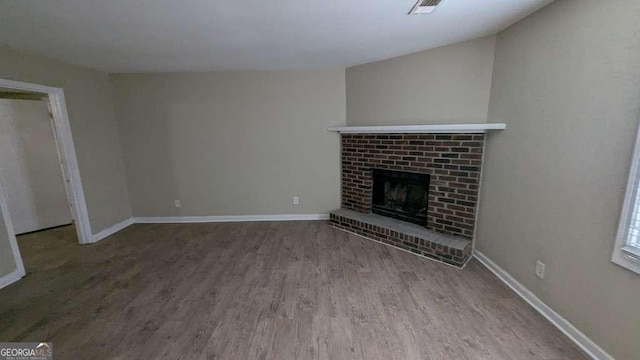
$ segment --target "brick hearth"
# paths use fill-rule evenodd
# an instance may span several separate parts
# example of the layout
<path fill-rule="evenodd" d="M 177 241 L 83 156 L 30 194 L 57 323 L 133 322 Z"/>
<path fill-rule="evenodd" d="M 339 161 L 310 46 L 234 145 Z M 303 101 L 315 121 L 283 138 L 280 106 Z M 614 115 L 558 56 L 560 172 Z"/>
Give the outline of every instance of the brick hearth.
<path fill-rule="evenodd" d="M 334 226 L 383 243 L 409 251 L 415 254 L 438 260 L 459 267 L 463 266 L 471 255 L 471 241 L 461 237 L 432 231 L 418 225 L 375 214 L 365 214 L 351 210 L 341 209 L 330 213 L 331 222 Z"/>

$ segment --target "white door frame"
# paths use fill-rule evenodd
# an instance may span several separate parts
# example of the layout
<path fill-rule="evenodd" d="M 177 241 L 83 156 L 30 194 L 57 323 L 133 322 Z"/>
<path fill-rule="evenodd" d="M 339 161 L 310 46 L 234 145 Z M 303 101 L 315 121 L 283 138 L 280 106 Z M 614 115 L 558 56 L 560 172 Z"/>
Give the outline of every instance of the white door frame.
<path fill-rule="evenodd" d="M 80 244 L 92 244 L 92 235 L 84 193 L 69 121 L 63 89 L 35 84 L 4 79 L 0 79 L 0 87 L 4 88 L 42 93 L 47 94 L 50 107 L 52 112 L 56 141 L 64 168 L 69 181 L 68 193 L 71 203 L 71 208 Z M 0 186 L 0 203 L 7 228 L 10 232 L 9 236 L 18 267 L 24 274 L 24 269 L 13 230 L 6 202 L 6 198 L 2 193 L 2 189 Z"/>
<path fill-rule="evenodd" d="M 5 194 L 0 183 L 0 208 L 8 236 L 9 241 L 17 269 L 11 274 L 7 275 L 8 279 L 0 279 L 0 288 L 1 288 L 11 282 L 16 281 L 25 276 L 26 274 L 21 255 L 18 247 L 16 238 L 10 216 Z M 17 272 L 16 277 L 12 276 Z"/>

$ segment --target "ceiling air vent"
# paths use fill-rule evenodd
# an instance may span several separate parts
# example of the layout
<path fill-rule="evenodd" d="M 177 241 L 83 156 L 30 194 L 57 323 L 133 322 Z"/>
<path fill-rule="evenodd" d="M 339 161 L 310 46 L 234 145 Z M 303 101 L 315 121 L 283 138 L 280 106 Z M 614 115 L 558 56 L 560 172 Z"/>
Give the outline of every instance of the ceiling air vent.
<path fill-rule="evenodd" d="M 440 4 L 442 0 L 419 0 L 416 4 L 411 10 L 409 14 L 412 15 L 426 14 L 430 13 Z"/>

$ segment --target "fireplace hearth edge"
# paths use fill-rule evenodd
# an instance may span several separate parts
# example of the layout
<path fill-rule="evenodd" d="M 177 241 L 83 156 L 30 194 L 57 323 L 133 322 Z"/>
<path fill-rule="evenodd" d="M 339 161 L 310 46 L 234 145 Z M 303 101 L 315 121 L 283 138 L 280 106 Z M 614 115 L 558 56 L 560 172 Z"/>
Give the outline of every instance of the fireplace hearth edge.
<path fill-rule="evenodd" d="M 472 241 L 463 237 L 433 231 L 422 226 L 391 218 L 371 213 L 367 214 L 347 209 L 339 209 L 330 213 L 330 222 L 334 227 L 351 232 L 356 234 L 421 256 L 440 261 L 462 269 L 472 254 Z"/>

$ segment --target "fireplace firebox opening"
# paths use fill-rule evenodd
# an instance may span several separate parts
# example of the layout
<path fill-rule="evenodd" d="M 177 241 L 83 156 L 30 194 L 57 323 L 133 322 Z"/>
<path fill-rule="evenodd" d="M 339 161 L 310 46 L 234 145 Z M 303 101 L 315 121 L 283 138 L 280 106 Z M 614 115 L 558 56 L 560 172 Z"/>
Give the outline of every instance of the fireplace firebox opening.
<path fill-rule="evenodd" d="M 427 216 L 429 189 L 430 175 L 425 174 L 375 169 L 373 170 L 372 212 L 378 214 L 425 226 L 427 225 Z"/>

